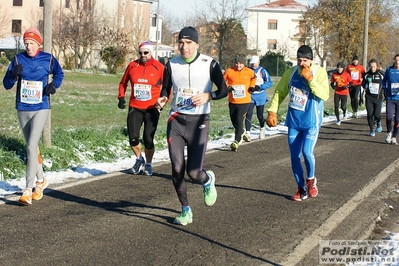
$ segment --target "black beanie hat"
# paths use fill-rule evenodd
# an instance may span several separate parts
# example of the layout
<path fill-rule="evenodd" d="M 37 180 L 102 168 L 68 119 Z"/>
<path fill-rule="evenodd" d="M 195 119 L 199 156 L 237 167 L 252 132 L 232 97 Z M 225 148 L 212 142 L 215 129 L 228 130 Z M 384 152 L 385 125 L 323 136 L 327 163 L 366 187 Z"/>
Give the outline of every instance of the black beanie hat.
<path fill-rule="evenodd" d="M 297 52 L 297 58 L 306 58 L 312 60 L 313 60 L 313 52 L 311 48 L 307 45 L 303 45 L 300 47 L 299 48 Z"/>
<path fill-rule="evenodd" d="M 356 55 L 355 55 L 352 60 L 352 61 L 357 60 L 359 60 L 358 56 Z"/>
<path fill-rule="evenodd" d="M 185 39 L 189 39 L 193 41 L 198 44 L 198 33 L 196 29 L 190 26 L 186 26 L 188 27 L 184 27 L 180 32 L 178 38 L 179 40 L 184 38 Z"/>
<path fill-rule="evenodd" d="M 337 68 L 345 68 L 345 66 L 343 62 L 338 62 L 337 64 Z"/>
<path fill-rule="evenodd" d="M 244 56 L 246 55 L 239 54 L 235 56 L 235 63 L 240 62 L 244 64 L 245 65 L 247 65 L 247 61 L 248 61 L 246 57 Z"/>

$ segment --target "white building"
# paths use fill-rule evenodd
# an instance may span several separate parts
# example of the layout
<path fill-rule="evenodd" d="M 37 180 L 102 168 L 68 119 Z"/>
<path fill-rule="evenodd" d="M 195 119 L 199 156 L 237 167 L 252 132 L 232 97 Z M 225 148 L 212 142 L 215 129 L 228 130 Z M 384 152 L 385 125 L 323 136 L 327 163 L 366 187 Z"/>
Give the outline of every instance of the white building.
<path fill-rule="evenodd" d="M 305 23 L 303 19 L 303 14 L 307 9 L 307 7 L 293 0 L 279 0 L 275 1 L 265 0 L 267 3 L 256 6 L 247 8 L 248 14 L 247 48 L 256 51 L 257 55 L 261 56 L 265 55 L 267 51 L 279 52 L 285 55 L 285 61 L 290 61 L 296 66 L 296 53 L 298 48 L 304 44 L 308 44 L 307 41 L 303 42 L 306 31 Z M 317 65 L 320 60 L 314 55 L 314 60 Z"/>

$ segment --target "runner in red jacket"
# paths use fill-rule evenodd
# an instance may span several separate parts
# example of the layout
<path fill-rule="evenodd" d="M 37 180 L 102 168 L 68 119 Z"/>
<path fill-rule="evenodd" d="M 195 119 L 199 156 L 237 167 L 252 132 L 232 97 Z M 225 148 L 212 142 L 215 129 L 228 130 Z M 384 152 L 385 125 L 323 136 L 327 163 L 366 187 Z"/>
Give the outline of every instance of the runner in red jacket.
<path fill-rule="evenodd" d="M 351 100 L 351 105 L 353 113 L 353 118 L 357 118 L 357 114 L 359 103 L 359 97 L 361 89 L 362 80 L 363 74 L 364 76 L 365 71 L 362 65 L 359 64 L 359 60 L 357 55 L 353 56 L 352 64 L 347 65 L 346 72 L 349 73 L 352 79 L 352 86 L 350 86 L 349 91 L 350 96 Z"/>
<path fill-rule="evenodd" d="M 341 108 L 343 112 L 343 120 L 347 119 L 346 118 L 346 111 L 347 99 L 349 92 L 349 88 L 352 84 L 352 78 L 348 73 L 344 71 L 345 67 L 343 62 L 339 62 L 337 65 L 337 71 L 332 74 L 331 81 L 331 87 L 335 90 L 334 97 L 334 109 L 337 120 L 336 125 L 340 125 L 341 122 L 339 112 L 339 104 L 341 101 Z"/>
<path fill-rule="evenodd" d="M 160 95 L 161 86 L 163 81 L 164 66 L 152 57 L 153 45 L 149 42 L 144 42 L 139 45 L 139 51 L 140 57 L 128 65 L 122 78 L 119 85 L 119 92 L 118 97 L 119 101 L 118 106 L 120 109 L 124 109 L 126 104 L 125 97 L 128 82 L 130 81 L 132 90 L 129 103 L 129 111 L 127 119 L 127 126 L 129 137 L 130 146 L 137 158 L 135 163 L 132 168 L 133 174 L 138 174 L 144 170 L 144 175 L 152 175 L 152 161 L 155 150 L 153 141 L 159 118 L 159 111 L 154 107 Z M 139 137 L 141 127 L 144 122 L 143 139 L 145 150 L 145 161 L 142 156 L 141 151 L 141 145 Z"/>

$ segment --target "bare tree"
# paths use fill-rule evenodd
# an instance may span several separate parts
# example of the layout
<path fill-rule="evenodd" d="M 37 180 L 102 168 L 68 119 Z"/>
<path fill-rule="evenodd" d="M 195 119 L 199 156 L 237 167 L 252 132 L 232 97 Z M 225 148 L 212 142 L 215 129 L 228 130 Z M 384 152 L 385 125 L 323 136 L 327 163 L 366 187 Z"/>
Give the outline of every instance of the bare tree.
<path fill-rule="evenodd" d="M 196 15 L 201 25 L 211 25 L 207 30 L 207 34 L 212 34 L 212 39 L 216 40 L 216 48 L 218 51 L 218 60 L 222 67 L 225 67 L 224 60 L 228 60 L 231 54 L 227 55 L 229 48 L 237 53 L 241 53 L 240 50 L 246 50 L 246 40 L 242 39 L 240 36 L 243 31 L 242 22 L 247 16 L 246 8 L 248 5 L 248 0 L 204 0 L 201 5 L 197 5 Z M 216 28 L 211 24 L 217 24 Z"/>
<path fill-rule="evenodd" d="M 327 0 L 319 0 L 315 6 L 309 8 L 304 16 L 307 24 L 307 37 L 311 39 L 311 45 L 314 47 L 317 54 L 322 60 L 326 59 L 330 52 L 332 56 L 342 61 L 350 61 L 355 54 L 360 55 L 363 49 L 364 19 L 364 2 L 360 1 L 340 0 L 335 1 Z M 391 1 L 383 0 L 376 0 L 371 2 L 370 8 L 373 12 L 370 12 L 370 25 L 368 33 L 369 41 L 368 53 L 370 57 L 378 56 L 381 57 L 386 53 L 385 48 L 388 40 L 387 36 L 386 23 L 392 20 L 395 6 Z"/>
<path fill-rule="evenodd" d="M 5 5 L 0 5 L 0 38 L 1 38 L 5 37 L 5 32 L 9 32 L 10 23 L 12 15 Z"/>
<path fill-rule="evenodd" d="M 101 14 L 95 13 L 96 1 L 94 0 L 91 1 L 91 5 L 87 5 L 85 1 L 71 0 L 69 8 L 61 10 L 62 14 L 62 23 L 55 23 L 53 38 L 55 44 L 60 50 L 64 58 L 65 68 L 69 69 L 74 67 L 79 68 L 83 68 L 85 67 L 89 57 L 98 41 L 100 35 L 99 32 L 100 26 L 96 23 L 101 20 Z"/>

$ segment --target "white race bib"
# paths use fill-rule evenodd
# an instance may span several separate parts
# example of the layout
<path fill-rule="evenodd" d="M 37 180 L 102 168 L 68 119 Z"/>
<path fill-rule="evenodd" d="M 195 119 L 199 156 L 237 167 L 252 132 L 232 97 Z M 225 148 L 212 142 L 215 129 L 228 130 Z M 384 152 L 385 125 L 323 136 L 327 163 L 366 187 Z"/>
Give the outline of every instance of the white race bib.
<path fill-rule="evenodd" d="M 398 95 L 399 91 L 399 83 L 392 83 L 391 86 L 391 95 L 394 96 Z"/>
<path fill-rule="evenodd" d="M 177 102 L 176 100 L 177 110 L 179 112 L 184 111 L 185 113 L 189 112 L 191 113 L 195 113 L 195 109 L 196 107 L 192 102 L 192 97 L 197 94 L 198 94 L 199 90 L 179 88 L 177 94 Z"/>
<path fill-rule="evenodd" d="M 233 85 L 231 86 L 235 89 L 232 92 L 232 94 L 233 98 L 244 98 L 246 94 L 245 85 Z"/>
<path fill-rule="evenodd" d="M 369 90 L 371 94 L 379 94 L 380 84 L 376 83 L 369 83 Z"/>
<path fill-rule="evenodd" d="M 357 71 L 353 71 L 352 73 L 351 71 L 351 76 L 352 80 L 359 80 L 359 72 Z"/>
<path fill-rule="evenodd" d="M 151 85 L 145 84 L 134 84 L 134 96 L 137 100 L 142 101 L 147 101 L 151 99 L 152 98 L 151 89 Z"/>
<path fill-rule="evenodd" d="M 309 91 L 300 89 L 293 86 L 291 86 L 290 91 L 290 98 L 289 107 L 300 111 L 304 111 L 308 100 L 309 95 Z"/>
<path fill-rule="evenodd" d="M 43 83 L 40 81 L 31 81 L 21 79 L 21 87 L 20 100 L 22 103 L 33 104 L 38 104 L 42 102 L 43 90 Z"/>

